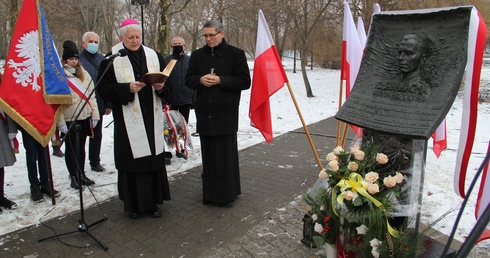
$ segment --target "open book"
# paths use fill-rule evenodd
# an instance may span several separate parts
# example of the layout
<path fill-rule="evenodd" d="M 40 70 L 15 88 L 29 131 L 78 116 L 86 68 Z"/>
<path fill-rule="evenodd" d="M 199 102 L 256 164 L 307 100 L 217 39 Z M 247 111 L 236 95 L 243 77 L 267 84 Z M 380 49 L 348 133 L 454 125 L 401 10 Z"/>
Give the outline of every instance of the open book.
<path fill-rule="evenodd" d="M 140 80 L 140 82 L 144 82 L 147 85 L 151 85 L 154 83 L 161 83 L 165 81 L 168 77 L 173 69 L 177 61 L 176 59 L 171 59 L 165 68 L 162 72 L 150 72 L 145 74 Z"/>

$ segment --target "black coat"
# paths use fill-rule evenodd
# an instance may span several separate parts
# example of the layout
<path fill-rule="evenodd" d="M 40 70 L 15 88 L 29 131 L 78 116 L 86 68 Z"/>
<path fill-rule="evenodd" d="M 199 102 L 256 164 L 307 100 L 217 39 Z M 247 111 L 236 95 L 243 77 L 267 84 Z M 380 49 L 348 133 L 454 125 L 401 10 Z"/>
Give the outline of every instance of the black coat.
<path fill-rule="evenodd" d="M 209 135 L 211 136 L 233 134 L 238 131 L 239 111 L 239 105 L 242 90 L 250 89 L 251 81 L 249 69 L 244 51 L 228 44 L 223 40 L 221 44 L 213 48 L 205 46 L 193 52 L 192 51 L 186 76 L 186 83 L 187 87 L 197 90 L 195 109 L 197 120 L 197 132 L 203 135 Z M 204 87 L 199 81 L 202 76 L 210 73 L 212 67 L 215 73 L 220 78 L 222 84 L 211 87 Z"/>
<path fill-rule="evenodd" d="M 155 156 L 155 138 L 153 125 L 154 121 L 153 111 L 154 109 L 154 100 L 152 94 L 153 88 L 150 86 L 146 86 L 138 93 L 146 131 L 149 141 L 152 155 L 136 159 L 133 158 L 123 117 L 122 106 L 134 101 L 134 93 L 130 93 L 129 83 L 118 83 L 114 72 L 114 68 L 112 65 L 103 77 L 98 78 L 99 82 L 98 93 L 107 101 L 112 103 L 114 123 L 114 155 L 116 168 L 120 171 L 129 172 L 140 172 L 155 171 L 164 166 L 164 153 Z M 130 51 L 128 55 L 133 67 L 135 80 L 139 80 L 148 70 L 146 64 L 146 57 L 143 48 L 138 49 L 140 50 L 134 52 Z M 109 61 L 105 60 L 101 63 L 99 70 L 99 75 L 101 75 L 108 65 Z M 160 71 L 163 71 L 163 57 L 157 52 L 160 65 Z M 136 59 L 140 58 L 139 63 Z"/>
<path fill-rule="evenodd" d="M 172 54 L 164 57 L 165 66 L 169 63 L 171 59 L 176 59 L 177 61 L 170 75 L 165 82 L 164 90 L 165 94 L 165 101 L 173 106 L 192 105 L 195 101 L 196 90 L 188 88 L 185 84 L 185 77 L 190 58 L 188 55 L 176 56 Z"/>

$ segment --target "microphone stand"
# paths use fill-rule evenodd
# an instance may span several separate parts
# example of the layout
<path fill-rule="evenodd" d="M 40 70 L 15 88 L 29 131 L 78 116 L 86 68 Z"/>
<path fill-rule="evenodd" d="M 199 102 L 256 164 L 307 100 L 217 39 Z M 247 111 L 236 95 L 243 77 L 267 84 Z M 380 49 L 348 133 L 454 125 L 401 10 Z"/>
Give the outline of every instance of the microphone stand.
<path fill-rule="evenodd" d="M 48 237 L 37 240 L 41 242 L 45 240 L 78 232 L 86 233 L 88 235 L 99 245 L 101 246 L 104 251 L 109 250 L 107 246 L 103 244 L 97 239 L 89 232 L 89 228 L 97 224 L 107 221 L 107 216 L 89 225 L 85 222 L 84 209 L 83 199 L 82 180 L 82 171 L 80 171 L 80 166 L 77 166 L 77 177 L 79 188 L 80 210 L 80 215 L 79 224 L 77 229 L 69 232 L 58 234 Z M 97 88 L 99 84 L 100 80 L 99 79 L 94 88 L 90 93 L 87 100 L 83 102 L 83 104 L 80 110 L 76 115 L 69 127 L 67 132 L 61 140 L 60 143 L 60 147 L 66 140 L 66 139 L 71 131 L 74 130 L 75 134 L 75 154 L 76 160 L 79 160 L 80 155 L 79 150 L 79 143 L 81 127 L 77 122 L 78 118 Z M 113 64 L 113 59 L 118 56 L 114 56 L 114 58 L 110 58 L 108 65 L 102 74 L 99 78 L 102 78 Z"/>

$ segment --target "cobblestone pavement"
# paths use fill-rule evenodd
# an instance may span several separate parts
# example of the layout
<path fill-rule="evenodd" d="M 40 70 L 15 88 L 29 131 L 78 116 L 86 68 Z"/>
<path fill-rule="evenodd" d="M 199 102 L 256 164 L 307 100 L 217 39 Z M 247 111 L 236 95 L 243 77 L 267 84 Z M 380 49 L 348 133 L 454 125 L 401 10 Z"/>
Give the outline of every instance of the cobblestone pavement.
<path fill-rule="evenodd" d="M 123 211 L 122 203 L 115 197 L 103 203 L 98 207 L 88 207 L 83 213 L 83 218 L 90 226 L 88 231 L 78 231 L 79 220 L 82 216 L 80 211 L 48 221 L 42 225 L 27 228 L 1 236 L 0 257 L 202 257 L 323 257 L 317 249 L 309 249 L 300 242 L 302 238 L 302 219 L 305 211 L 301 197 L 316 181 L 319 170 L 316 160 L 303 129 L 299 129 L 276 138 L 271 144 L 262 143 L 240 151 L 242 193 L 232 207 L 224 208 L 202 205 L 201 167 L 194 168 L 173 178 L 170 183 L 172 200 L 161 205 L 162 217 L 157 219 L 144 216 L 136 220 L 129 219 Z M 322 160 L 335 145 L 336 120 L 331 118 L 309 126 L 309 130 L 319 156 Z M 74 233 L 38 242 L 40 239 L 75 230 Z M 101 245 L 97 244 L 95 240 L 99 240 Z M 329 131 L 333 135 L 325 135 Z M 102 245 L 109 249 L 104 250 Z"/>

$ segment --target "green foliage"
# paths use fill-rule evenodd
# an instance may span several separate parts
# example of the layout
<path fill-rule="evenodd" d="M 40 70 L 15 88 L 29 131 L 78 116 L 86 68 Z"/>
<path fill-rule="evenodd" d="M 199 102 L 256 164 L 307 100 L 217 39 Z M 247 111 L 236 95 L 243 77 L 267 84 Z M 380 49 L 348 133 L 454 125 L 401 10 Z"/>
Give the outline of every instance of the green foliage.
<path fill-rule="evenodd" d="M 340 234 L 342 235 L 344 248 L 359 257 L 409 257 L 413 257 L 419 251 L 417 239 L 410 236 L 404 219 L 393 219 L 391 213 L 397 209 L 396 204 L 406 193 L 402 192 L 402 188 L 407 183 L 403 175 L 406 171 L 385 154 L 380 152 L 380 147 L 373 137 L 368 140 L 364 139 L 361 144 L 352 146 L 350 153 L 337 146 L 327 157 L 329 164 L 327 168 L 320 172 L 320 180 L 327 180 L 327 187 L 320 187 L 313 196 L 308 194 L 304 196 L 305 202 L 312 207 L 308 214 L 312 217 L 310 223 L 315 225 L 317 235 L 313 237 L 317 246 L 321 246 L 325 243 L 334 244 Z"/>
<path fill-rule="evenodd" d="M 309 213 L 311 220 L 309 223 L 315 225 L 317 222 L 322 228 L 321 234 L 320 232 L 314 232 L 317 234 L 312 237 L 318 247 L 322 247 L 324 243 L 335 244 L 336 239 L 339 234 L 340 230 L 340 218 L 334 214 L 333 209 L 330 201 L 326 201 L 331 199 L 331 192 L 324 188 L 319 188 L 316 194 L 315 198 L 308 194 L 303 195 L 303 199 L 311 208 Z"/>

